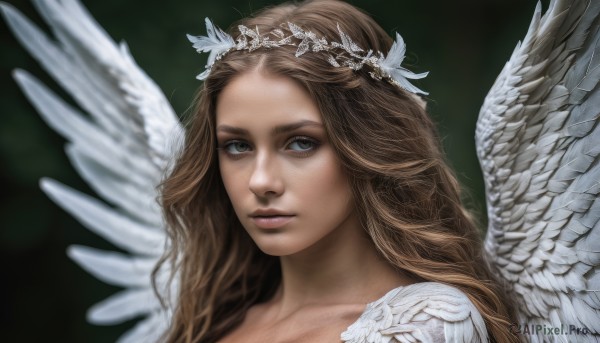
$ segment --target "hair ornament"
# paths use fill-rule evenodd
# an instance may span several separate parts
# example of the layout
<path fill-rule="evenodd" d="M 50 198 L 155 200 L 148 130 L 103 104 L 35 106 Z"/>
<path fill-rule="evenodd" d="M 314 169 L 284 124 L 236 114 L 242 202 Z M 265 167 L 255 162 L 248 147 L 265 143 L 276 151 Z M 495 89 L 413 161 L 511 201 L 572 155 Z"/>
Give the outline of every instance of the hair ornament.
<path fill-rule="evenodd" d="M 257 28 L 253 30 L 243 25 L 237 26 L 241 35 L 235 40 L 228 34 L 213 24 L 210 19 L 206 18 L 207 36 L 196 36 L 186 35 L 198 53 L 209 52 L 206 68 L 196 79 L 203 80 L 207 78 L 215 62 L 219 60 L 229 52 L 233 50 L 244 50 L 251 52 L 259 48 L 274 48 L 284 46 L 297 46 L 295 56 L 299 57 L 309 51 L 326 53 L 328 62 L 335 67 L 348 67 L 354 70 L 359 70 L 365 65 L 371 67 L 369 74 L 372 78 L 379 80 L 383 79 L 411 93 L 427 95 L 428 93 L 411 84 L 407 79 L 421 79 L 427 76 L 428 72 L 417 74 L 401 66 L 406 54 L 406 46 L 400 34 L 396 33 L 396 39 L 386 57 L 382 52 L 370 50 L 366 52 L 338 27 L 340 42 L 328 42 L 324 37 L 319 38 L 312 31 L 305 31 L 297 25 L 289 22 L 280 29 L 276 29 L 265 35 L 261 35 Z M 286 36 L 284 30 L 291 32 Z"/>

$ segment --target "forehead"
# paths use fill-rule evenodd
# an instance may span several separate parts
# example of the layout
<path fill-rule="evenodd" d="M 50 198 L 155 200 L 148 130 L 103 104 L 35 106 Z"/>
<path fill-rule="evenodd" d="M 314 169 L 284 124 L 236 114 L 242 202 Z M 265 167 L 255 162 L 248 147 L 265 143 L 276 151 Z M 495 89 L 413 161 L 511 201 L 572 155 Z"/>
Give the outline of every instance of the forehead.
<path fill-rule="evenodd" d="M 239 75 L 232 79 L 221 92 L 217 99 L 216 110 L 216 125 L 228 125 L 260 128 L 259 127 L 285 124 L 295 121 L 307 120 L 322 123 L 321 115 L 315 102 L 304 88 L 296 81 L 287 76 L 275 75 L 258 70 L 254 70 Z"/>

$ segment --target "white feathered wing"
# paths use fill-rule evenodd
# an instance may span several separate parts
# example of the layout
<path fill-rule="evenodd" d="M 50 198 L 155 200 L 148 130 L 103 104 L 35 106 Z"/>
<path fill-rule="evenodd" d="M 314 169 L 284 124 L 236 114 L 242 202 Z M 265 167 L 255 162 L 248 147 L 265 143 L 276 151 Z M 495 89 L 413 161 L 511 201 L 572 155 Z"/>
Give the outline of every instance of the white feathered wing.
<path fill-rule="evenodd" d="M 68 249 L 68 255 L 93 275 L 106 282 L 126 289 L 91 307 L 88 313 L 88 321 L 98 324 L 116 324 L 141 315 L 147 317 L 119 339 L 123 342 L 153 342 L 163 334 L 170 320 L 170 310 L 162 308 L 151 284 L 151 272 L 168 243 L 160 209 L 157 203 L 157 186 L 184 136 L 180 122 L 163 94 L 153 81 L 136 65 L 124 44 L 117 46 L 76 0 L 37 0 L 33 2 L 57 39 L 53 41 L 10 5 L 0 4 L 5 19 L 18 39 L 32 55 L 69 94 L 87 115 L 69 105 L 24 70 L 16 70 L 14 75 L 20 87 L 48 124 L 69 140 L 66 150 L 69 158 L 79 173 L 107 203 L 81 193 L 50 179 L 43 179 L 40 186 L 51 198 L 80 221 L 88 228 L 130 254 L 103 251 L 81 246 L 73 246 Z M 162 295 L 176 299 L 177 283 L 167 283 L 170 272 L 168 265 L 159 272 L 158 286 Z"/>
<path fill-rule="evenodd" d="M 599 22 L 600 0 L 553 0 L 543 18 L 539 3 L 525 40 L 518 45 L 487 96 L 480 113 L 476 131 L 477 152 L 484 175 L 487 197 L 489 224 L 485 246 L 491 264 L 508 283 L 519 308 L 519 324 L 538 325 L 566 330 L 559 335 L 523 333 L 524 338 L 532 342 L 600 342 L 600 201 L 598 197 L 600 190 L 600 91 L 598 85 L 600 74 L 600 43 Z M 572 334 L 571 328 L 589 330 L 587 334 Z"/>

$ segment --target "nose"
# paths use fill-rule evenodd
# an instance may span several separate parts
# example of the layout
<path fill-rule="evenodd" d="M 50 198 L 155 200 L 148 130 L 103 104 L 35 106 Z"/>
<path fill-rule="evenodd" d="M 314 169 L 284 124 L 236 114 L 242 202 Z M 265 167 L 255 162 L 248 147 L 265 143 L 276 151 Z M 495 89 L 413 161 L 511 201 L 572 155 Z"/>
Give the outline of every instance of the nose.
<path fill-rule="evenodd" d="M 261 198 L 276 197 L 284 193 L 284 185 L 279 164 L 274 156 L 266 154 L 258 154 L 254 164 L 254 168 L 249 181 L 249 188 L 252 193 Z"/>

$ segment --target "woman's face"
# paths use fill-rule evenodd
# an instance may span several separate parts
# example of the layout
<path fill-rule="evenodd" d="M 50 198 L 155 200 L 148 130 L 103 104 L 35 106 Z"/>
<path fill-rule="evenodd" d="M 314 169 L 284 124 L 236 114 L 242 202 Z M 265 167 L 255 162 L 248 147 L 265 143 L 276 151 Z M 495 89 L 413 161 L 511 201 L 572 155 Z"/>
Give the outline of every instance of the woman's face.
<path fill-rule="evenodd" d="M 334 239 L 324 239 L 336 232 L 357 229 L 357 219 L 353 214 L 353 201 L 348 181 L 332 148 L 327 139 L 320 113 L 315 103 L 301 86 L 288 77 L 271 75 L 257 70 L 238 75 L 223 90 L 218 98 L 216 110 L 216 131 L 219 149 L 219 165 L 223 182 L 234 209 L 241 223 L 261 250 L 270 255 L 282 256 L 291 255 Z"/>

